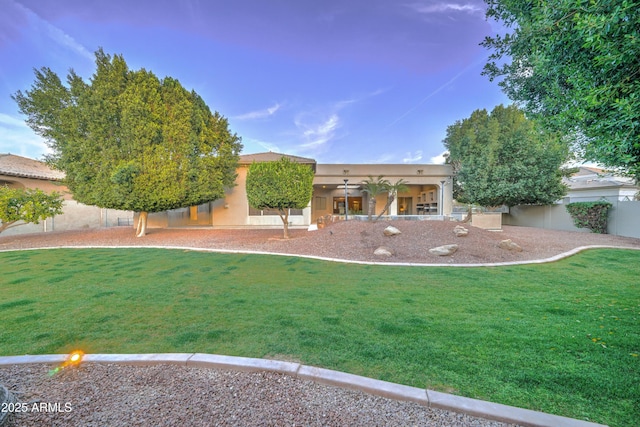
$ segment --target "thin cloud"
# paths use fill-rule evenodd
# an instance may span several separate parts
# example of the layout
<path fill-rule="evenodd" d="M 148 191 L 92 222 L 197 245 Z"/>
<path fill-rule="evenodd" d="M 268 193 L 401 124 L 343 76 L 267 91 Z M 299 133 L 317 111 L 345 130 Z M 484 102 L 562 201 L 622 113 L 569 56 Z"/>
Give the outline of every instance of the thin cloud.
<path fill-rule="evenodd" d="M 448 153 L 449 152 L 445 151 L 440 154 L 436 156 L 430 158 L 430 163 L 433 164 L 445 164 L 446 159 L 446 155 L 448 155 Z"/>
<path fill-rule="evenodd" d="M 271 116 L 277 112 L 281 107 L 281 106 L 278 102 L 272 106 L 265 109 L 253 111 L 233 117 L 234 119 L 241 120 L 248 120 L 263 119 Z"/>
<path fill-rule="evenodd" d="M 307 142 L 300 146 L 304 148 L 318 147 L 325 144 L 335 136 L 335 132 L 340 124 L 340 120 L 337 114 L 332 114 L 326 121 L 312 126 L 305 124 L 298 120 L 296 121 L 296 125 L 301 129 L 303 129 L 303 137 Z"/>
<path fill-rule="evenodd" d="M 5 153 L 9 152 L 27 157 L 37 158 L 41 152 L 49 153 L 50 151 L 42 138 L 37 135 L 27 126 L 23 120 L 0 112 L 0 153 Z M 15 151 L 16 147 L 19 147 L 18 153 Z"/>
<path fill-rule="evenodd" d="M 407 157 L 406 157 L 402 159 L 403 163 L 415 163 L 421 160 L 423 156 L 423 152 L 420 150 L 418 150 L 414 153 L 407 152 Z"/>
<path fill-rule="evenodd" d="M 19 3 L 15 3 L 19 8 L 23 9 L 32 20 L 43 33 L 57 44 L 78 54 L 92 61 L 94 60 L 94 54 L 68 34 L 59 28 L 42 18 L 32 10 Z"/>
<path fill-rule="evenodd" d="M 464 12 L 472 14 L 479 13 L 484 13 L 484 10 L 480 7 L 476 5 L 468 3 L 461 4 L 459 3 L 453 3 L 442 2 L 438 3 L 428 5 L 417 3 L 407 4 L 406 6 L 419 13 L 426 14 L 434 14 L 454 11 L 455 12 Z"/>
<path fill-rule="evenodd" d="M 280 152 L 282 151 L 278 145 L 265 141 L 253 138 L 249 138 L 245 137 L 243 141 L 245 148 L 249 148 L 249 152 L 261 151 L 265 150 L 275 152 Z M 254 147 L 261 147 L 257 149 Z"/>
<path fill-rule="evenodd" d="M 448 81 L 430 93 L 416 104 L 416 105 L 407 110 L 384 128 L 385 130 L 391 127 L 407 116 L 412 113 L 421 106 L 427 101 L 431 98 L 450 86 L 457 80 L 472 68 L 473 68 L 486 61 L 487 57 L 488 56 L 484 56 L 480 61 L 476 61 L 465 68 Z"/>

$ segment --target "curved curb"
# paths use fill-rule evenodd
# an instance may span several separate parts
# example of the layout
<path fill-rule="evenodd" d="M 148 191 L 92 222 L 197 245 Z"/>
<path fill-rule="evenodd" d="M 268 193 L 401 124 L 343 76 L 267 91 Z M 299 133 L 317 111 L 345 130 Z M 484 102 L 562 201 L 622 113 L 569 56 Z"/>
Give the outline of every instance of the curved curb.
<path fill-rule="evenodd" d="M 426 267 L 492 267 L 537 264 L 550 263 L 563 259 L 589 249 L 610 249 L 633 250 L 640 250 L 640 247 L 631 247 L 607 245 L 595 245 L 581 246 L 571 250 L 548 258 L 520 261 L 489 263 L 463 264 L 402 263 L 348 260 L 343 259 L 300 254 L 294 254 L 274 252 L 241 250 L 236 250 L 192 247 L 174 246 L 140 245 L 128 246 L 110 245 L 104 245 L 100 246 L 57 246 L 30 248 L 0 250 L 0 253 L 7 252 L 58 249 L 162 249 L 178 250 L 199 252 L 233 254 L 262 255 L 267 255 L 293 257 L 348 264 L 395 266 Z"/>
<path fill-rule="evenodd" d="M 318 383 L 350 389 L 395 400 L 414 402 L 424 406 L 466 414 L 496 421 L 516 424 L 529 427 L 605 427 L 600 424 L 474 399 L 373 379 L 342 372 L 295 363 L 266 359 L 252 358 L 196 353 L 166 353 L 162 354 L 86 354 L 82 361 L 89 363 L 111 363 L 133 365 L 173 364 L 189 367 L 198 367 L 253 372 L 269 371 L 285 374 L 296 378 L 313 381 Z M 0 356 L 0 367 L 12 365 L 62 363 L 68 355 L 25 355 L 23 356 Z"/>

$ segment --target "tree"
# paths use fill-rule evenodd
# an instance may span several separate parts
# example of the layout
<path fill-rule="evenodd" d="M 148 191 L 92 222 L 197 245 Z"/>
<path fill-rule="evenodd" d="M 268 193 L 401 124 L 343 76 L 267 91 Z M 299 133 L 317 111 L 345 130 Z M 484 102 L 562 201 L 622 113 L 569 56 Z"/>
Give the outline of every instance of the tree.
<path fill-rule="evenodd" d="M 522 111 L 514 106 L 505 107 L 500 104 L 490 114 L 485 110 L 476 110 L 467 118 L 448 127 L 444 145 L 449 151 L 447 163 L 454 165 L 454 198 L 459 202 L 489 206 L 531 204 L 551 204 L 566 194 L 566 187 L 562 182 L 563 174 L 562 165 L 567 161 L 569 154 L 568 146 L 557 134 L 544 131 L 532 121 L 527 119 Z"/>
<path fill-rule="evenodd" d="M 9 228 L 25 224 L 17 222 L 31 223 L 38 224 L 40 220 L 62 214 L 63 201 L 60 194 L 55 192 L 50 194 L 38 189 L 23 189 L 9 188 L 5 186 L 0 186 L 0 233 Z"/>
<path fill-rule="evenodd" d="M 136 235 L 145 235 L 148 213 L 196 205 L 224 197 L 224 189 L 234 185 L 238 155 L 242 147 L 239 137 L 229 131 L 227 120 L 216 112 L 212 113 L 199 95 L 188 91 L 176 80 L 169 77 L 160 79 L 145 69 L 130 71 L 122 55 L 108 56 L 100 49 L 96 54 L 96 71 L 88 83 L 71 71 L 67 77 L 67 85 L 63 85 L 59 77 L 47 67 L 35 71 L 36 79 L 30 90 L 12 95 L 32 129 L 44 138 L 54 153 L 47 160 L 54 167 L 66 173 L 66 183 L 76 201 L 89 205 L 140 212 Z"/>
<path fill-rule="evenodd" d="M 368 194 L 368 199 L 368 221 L 372 221 L 372 217 L 375 213 L 376 199 L 377 195 L 384 193 L 388 189 L 390 184 L 388 180 L 384 179 L 383 175 L 379 175 L 377 178 L 373 178 L 373 176 L 370 176 L 362 182 L 363 186 L 362 191 Z"/>
<path fill-rule="evenodd" d="M 256 209 L 277 209 L 283 224 L 285 240 L 289 238 L 288 221 L 289 209 L 304 209 L 310 202 L 313 192 L 313 184 L 314 172 L 312 168 L 307 165 L 294 162 L 283 156 L 279 161 L 269 162 L 252 163 L 248 170 L 246 181 L 246 188 L 249 205 Z"/>
<path fill-rule="evenodd" d="M 487 16 L 503 23 L 511 32 L 503 36 L 487 37 L 482 44 L 493 51 L 483 72 L 492 79 L 505 77 L 499 84 L 511 99 L 520 103 L 531 117 L 543 121 L 545 125 L 576 138 L 578 152 L 582 157 L 622 171 L 640 180 L 640 9 L 640 1 L 632 0 L 589 1 L 581 0 L 544 0 L 533 3 L 517 0 L 486 0 L 488 5 Z"/>
<path fill-rule="evenodd" d="M 409 187 L 407 186 L 408 182 L 403 179 L 400 179 L 394 184 L 387 183 L 386 190 L 388 193 L 387 201 L 384 208 L 381 212 L 376 219 L 376 221 L 382 217 L 388 210 L 391 205 L 394 201 L 398 193 L 402 193 L 408 191 Z"/>

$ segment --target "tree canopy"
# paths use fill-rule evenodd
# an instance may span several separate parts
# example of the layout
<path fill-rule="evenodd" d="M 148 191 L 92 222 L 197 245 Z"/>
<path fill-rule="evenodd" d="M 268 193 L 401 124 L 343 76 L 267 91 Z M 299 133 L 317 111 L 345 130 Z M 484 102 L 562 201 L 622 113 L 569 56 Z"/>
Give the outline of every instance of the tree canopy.
<path fill-rule="evenodd" d="M 189 92 L 175 79 L 168 77 L 160 79 L 146 69 L 130 70 L 121 55 L 110 56 L 100 50 L 96 52 L 96 71 L 87 83 L 71 69 L 65 86 L 56 74 L 46 67 L 35 71 L 36 81 L 27 92 L 18 91 L 13 97 L 21 112 L 27 116 L 27 124 L 45 140 L 54 153 L 47 158 L 50 164 L 66 173 L 66 183 L 76 201 L 89 205 L 141 212 L 137 235 L 145 234 L 147 213 L 196 205 L 224 197 L 224 189 L 234 185 L 238 156 L 242 146 L 239 137 L 229 131 L 227 120 L 216 112 L 212 113 L 202 98 L 193 91 Z"/>
<path fill-rule="evenodd" d="M 487 16 L 503 23 L 512 32 L 505 34 L 486 38 L 482 45 L 493 51 L 483 72 L 492 79 L 503 78 L 499 83 L 510 98 L 520 104 L 532 118 L 544 121 L 545 125 L 575 137 L 577 151 L 584 159 L 598 162 L 640 178 L 640 1 L 626 0 L 592 1 L 578 0 L 544 0 L 533 3 L 520 0 L 485 0 L 488 5 Z"/>
<path fill-rule="evenodd" d="M 55 192 L 50 194 L 38 189 L 25 189 L 9 188 L 5 186 L 0 186 L 0 233 L 9 228 L 24 224 L 20 222 L 38 224 L 40 221 L 53 216 L 62 214 L 63 201 L 61 195 Z"/>
<path fill-rule="evenodd" d="M 294 162 L 283 156 L 279 161 L 271 162 L 255 162 L 249 166 L 246 181 L 246 188 L 249 205 L 256 209 L 277 209 L 284 225 L 284 238 L 289 238 L 288 223 L 289 209 L 304 209 L 309 203 L 313 193 L 313 184 L 314 172 L 311 166 Z"/>
<path fill-rule="evenodd" d="M 458 202 L 490 206 L 530 204 L 551 204 L 566 194 L 566 187 L 562 182 L 563 171 L 562 166 L 568 158 L 569 152 L 568 147 L 558 135 L 541 130 L 533 121 L 527 119 L 522 111 L 514 106 L 505 107 L 501 105 L 496 107 L 489 113 L 484 109 L 474 111 L 469 118 L 457 122 L 447 128 L 447 136 L 443 142 L 448 151 L 447 163 L 452 164 L 454 171 L 454 197 Z"/>

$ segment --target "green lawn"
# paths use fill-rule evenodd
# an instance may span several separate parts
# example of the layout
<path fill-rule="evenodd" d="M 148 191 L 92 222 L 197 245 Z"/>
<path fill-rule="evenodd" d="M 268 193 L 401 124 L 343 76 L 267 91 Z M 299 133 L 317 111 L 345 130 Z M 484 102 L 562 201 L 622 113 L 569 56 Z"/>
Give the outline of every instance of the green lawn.
<path fill-rule="evenodd" d="M 157 249 L 62 249 L 0 253 L 0 315 L 0 355 L 65 353 L 77 348 L 92 353 L 200 352 L 253 357 L 275 357 L 401 383 L 618 426 L 634 425 L 640 415 L 640 251 L 592 250 L 553 264 L 486 268 L 419 268 L 338 264 L 290 257 L 217 254 Z"/>

